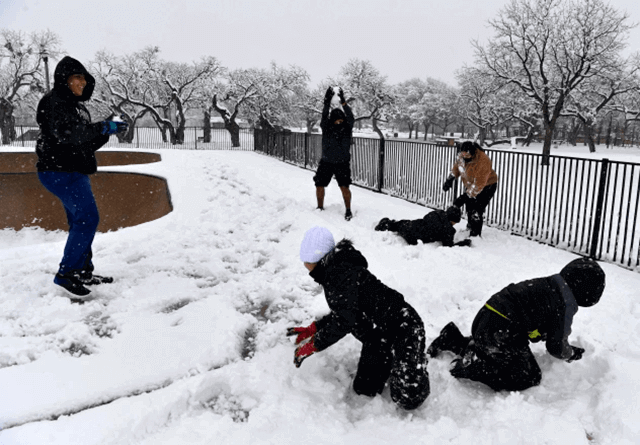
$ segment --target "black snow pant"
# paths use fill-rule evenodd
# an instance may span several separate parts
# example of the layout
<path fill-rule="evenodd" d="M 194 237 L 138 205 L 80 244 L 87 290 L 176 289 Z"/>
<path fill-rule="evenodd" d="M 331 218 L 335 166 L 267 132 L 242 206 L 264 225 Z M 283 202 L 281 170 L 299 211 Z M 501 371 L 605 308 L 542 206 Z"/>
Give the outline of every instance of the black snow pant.
<path fill-rule="evenodd" d="M 427 368 L 427 360 L 425 352 L 425 332 L 423 322 L 413 307 L 407 305 L 401 311 L 399 325 L 393 338 L 386 338 L 380 337 L 364 342 L 355 378 L 353 384 L 354 391 L 358 394 L 372 397 L 383 392 L 386 381 L 389 381 L 391 398 L 397 405 L 406 410 L 416 409 L 425 401 L 430 392 L 429 378 Z"/>
<path fill-rule="evenodd" d="M 488 309 L 484 306 L 475 317 L 472 327 L 472 336 L 462 354 L 461 358 L 456 359 L 451 363 L 455 363 L 450 372 L 455 378 L 465 378 L 483 383 L 496 390 L 520 391 L 538 385 L 541 380 L 541 371 L 529 346 L 528 334 L 520 329 L 513 323 Z"/>
<path fill-rule="evenodd" d="M 497 183 L 484 187 L 483 189 L 475 198 L 471 198 L 465 193 L 461 195 L 454 201 L 454 205 L 460 207 L 465 204 L 465 206 L 467 217 L 467 226 L 470 230 L 470 236 L 480 236 L 482 231 L 484 211 L 495 194 L 497 187 Z"/>
<path fill-rule="evenodd" d="M 423 222 L 422 220 L 402 220 L 396 221 L 391 219 L 388 224 L 388 230 L 395 232 L 400 236 L 410 245 L 417 245 L 417 243 L 420 238 Z"/>

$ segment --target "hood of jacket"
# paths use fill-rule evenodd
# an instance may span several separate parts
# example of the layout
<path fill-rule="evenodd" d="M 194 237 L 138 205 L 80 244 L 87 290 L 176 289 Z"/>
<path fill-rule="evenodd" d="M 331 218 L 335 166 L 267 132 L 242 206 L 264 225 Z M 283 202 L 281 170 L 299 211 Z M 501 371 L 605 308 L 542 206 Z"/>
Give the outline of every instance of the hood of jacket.
<path fill-rule="evenodd" d="M 327 268 L 336 265 L 348 265 L 356 267 L 362 267 L 367 268 L 368 264 L 366 259 L 359 251 L 354 248 L 351 240 L 344 239 L 336 244 L 335 248 L 324 257 L 322 260 Z"/>
<path fill-rule="evenodd" d="M 77 59 L 66 56 L 57 64 L 54 74 L 54 86 L 53 88 L 59 95 L 67 100 L 81 102 L 89 100 L 91 97 L 95 87 L 95 79 Z M 67 84 L 67 80 L 71 74 L 81 74 L 85 76 L 86 84 L 82 96 L 76 96 L 72 93 Z"/>
<path fill-rule="evenodd" d="M 605 288 L 605 273 L 595 260 L 588 258 L 578 258 L 567 264 L 559 273 L 572 291 L 579 306 L 588 307 L 597 303 L 602 295 Z"/>
<path fill-rule="evenodd" d="M 337 243 L 334 249 L 322 258 L 318 264 L 309 275 L 317 282 L 324 285 L 329 280 L 340 280 L 341 273 L 334 273 L 338 271 L 350 270 L 354 268 L 367 268 L 368 264 L 366 258 L 357 250 L 353 246 L 352 240 L 344 239 Z"/>

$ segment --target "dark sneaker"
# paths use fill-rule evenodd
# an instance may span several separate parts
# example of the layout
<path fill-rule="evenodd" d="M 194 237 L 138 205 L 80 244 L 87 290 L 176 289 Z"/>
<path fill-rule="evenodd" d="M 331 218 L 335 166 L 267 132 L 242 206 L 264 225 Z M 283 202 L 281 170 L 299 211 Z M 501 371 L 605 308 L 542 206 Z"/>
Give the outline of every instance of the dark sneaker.
<path fill-rule="evenodd" d="M 460 353 L 463 348 L 464 348 L 465 338 L 461 333 L 456 325 L 452 322 L 450 322 L 442 329 L 439 335 L 430 345 L 427 350 L 427 354 L 431 357 L 436 357 L 443 351 L 450 351 L 456 353 Z"/>
<path fill-rule="evenodd" d="M 114 281 L 113 277 L 103 276 L 93 274 L 90 272 L 82 272 L 78 275 L 78 279 L 83 285 L 87 286 L 91 285 L 108 284 Z"/>
<path fill-rule="evenodd" d="M 351 210 L 349 209 L 347 209 L 344 216 L 347 221 L 351 220 L 353 216 Z"/>
<path fill-rule="evenodd" d="M 389 230 L 389 225 L 390 219 L 385 217 L 384 219 L 383 217 L 374 229 L 376 231 L 385 231 Z"/>
<path fill-rule="evenodd" d="M 59 273 L 54 277 L 54 283 L 60 286 L 73 295 L 82 297 L 88 295 L 91 291 L 85 287 L 76 275 L 71 275 L 67 274 L 63 275 Z"/>

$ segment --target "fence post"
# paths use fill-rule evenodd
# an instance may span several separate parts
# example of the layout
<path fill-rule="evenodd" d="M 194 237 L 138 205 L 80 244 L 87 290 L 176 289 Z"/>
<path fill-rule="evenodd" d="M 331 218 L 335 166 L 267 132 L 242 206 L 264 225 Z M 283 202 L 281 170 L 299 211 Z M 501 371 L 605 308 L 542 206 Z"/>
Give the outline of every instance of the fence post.
<path fill-rule="evenodd" d="M 378 192 L 381 192 L 384 186 L 384 179 L 383 174 L 384 176 L 385 154 L 385 140 L 383 136 L 380 139 L 379 149 L 378 172 Z"/>
<path fill-rule="evenodd" d="M 305 133 L 304 134 L 304 168 L 306 169 L 308 164 L 308 160 L 309 140 L 309 133 L 307 132 Z"/>
<path fill-rule="evenodd" d="M 605 158 L 602 161 L 598 191 L 592 234 L 591 240 L 590 255 L 589 253 L 590 258 L 596 259 L 597 244 L 598 244 L 600 232 L 600 228 L 602 217 L 603 204 L 607 179 L 609 168 L 609 159 Z"/>
<path fill-rule="evenodd" d="M 20 129 L 21 131 L 22 147 L 24 147 L 24 130 L 21 124 Z"/>
<path fill-rule="evenodd" d="M 197 131 L 198 127 L 194 127 L 194 138 L 195 150 L 197 150 L 197 140 L 198 138 L 197 133 L 198 135 Z"/>
<path fill-rule="evenodd" d="M 136 131 L 136 148 L 139 148 L 139 129 L 136 125 L 135 129 Z"/>

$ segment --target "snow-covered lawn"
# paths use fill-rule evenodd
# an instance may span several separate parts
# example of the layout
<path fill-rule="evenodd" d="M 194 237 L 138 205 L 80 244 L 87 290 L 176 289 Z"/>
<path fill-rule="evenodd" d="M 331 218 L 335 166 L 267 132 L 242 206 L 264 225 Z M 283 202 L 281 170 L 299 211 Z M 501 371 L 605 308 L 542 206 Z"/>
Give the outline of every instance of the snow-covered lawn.
<path fill-rule="evenodd" d="M 115 276 L 115 283 L 94 288 L 94 299 L 82 305 L 72 304 L 52 282 L 67 234 L 33 229 L 0 232 L 0 444 L 315 444 L 637 444 L 640 433 L 640 328 L 639 273 L 602 263 L 608 284 L 600 304 L 577 312 L 571 341 L 587 349 L 583 359 L 569 364 L 552 358 L 539 343 L 532 346 L 544 373 L 541 386 L 519 393 L 496 393 L 478 384 L 456 380 L 448 374 L 449 355 L 429 361 L 431 395 L 420 409 L 410 412 L 399 411 L 386 392 L 374 399 L 354 395 L 350 386 L 359 355 L 359 342 L 350 337 L 306 360 L 299 370 L 293 365 L 293 341 L 285 336 L 286 327 L 308 323 L 328 310 L 321 288 L 308 275 L 297 255 L 304 232 L 313 225 L 327 226 L 337 240 L 348 236 L 369 261 L 370 269 L 383 282 L 401 292 L 423 317 L 429 343 L 447 322 L 453 320 L 467 333 L 475 314 L 487 298 L 511 282 L 555 273 L 576 256 L 489 228 L 470 248 L 444 248 L 438 245 L 408 246 L 394 234 L 372 230 L 380 218 L 421 218 L 429 209 L 353 187 L 354 218 L 346 223 L 339 188 L 333 182 L 327 190 L 325 212 L 316 212 L 312 172 L 252 152 L 159 150 L 161 163 L 107 168 L 111 171 L 134 171 L 167 177 L 175 211 L 157 221 L 98 235 L 94 243 L 95 272 Z"/>

